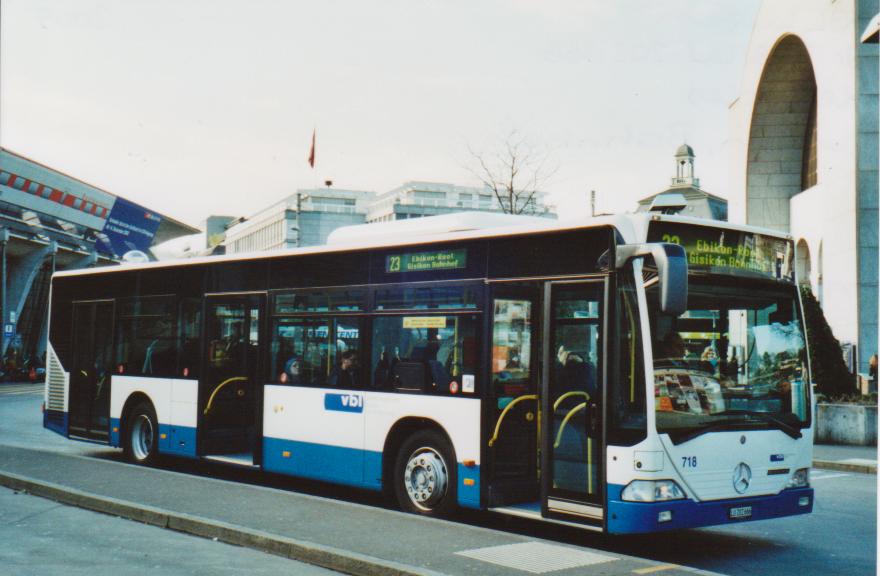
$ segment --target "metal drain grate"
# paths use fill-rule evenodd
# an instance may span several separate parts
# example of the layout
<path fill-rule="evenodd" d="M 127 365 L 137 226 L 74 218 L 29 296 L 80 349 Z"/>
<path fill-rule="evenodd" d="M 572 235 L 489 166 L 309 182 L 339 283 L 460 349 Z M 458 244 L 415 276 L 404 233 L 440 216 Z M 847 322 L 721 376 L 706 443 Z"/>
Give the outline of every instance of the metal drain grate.
<path fill-rule="evenodd" d="M 535 574 L 542 574 L 554 571 L 582 567 L 617 560 L 618 558 L 571 548 L 534 542 L 504 545 L 461 551 L 455 554 L 510 568 L 516 569 Z"/>

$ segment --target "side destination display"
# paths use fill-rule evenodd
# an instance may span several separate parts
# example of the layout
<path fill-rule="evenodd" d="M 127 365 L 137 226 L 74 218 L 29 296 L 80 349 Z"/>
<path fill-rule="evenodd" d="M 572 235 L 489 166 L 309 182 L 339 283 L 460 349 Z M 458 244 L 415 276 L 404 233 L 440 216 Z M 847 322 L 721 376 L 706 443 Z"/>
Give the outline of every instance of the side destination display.
<path fill-rule="evenodd" d="M 682 245 L 686 250 L 689 270 L 715 273 L 767 278 L 794 282 L 793 259 L 793 245 L 791 241 L 764 235 L 732 230 L 726 230 L 695 225 L 657 221 L 651 221 L 648 233 L 648 242 L 666 242 Z"/>
<path fill-rule="evenodd" d="M 425 271 L 459 269 L 466 268 L 467 254 L 467 249 L 450 250 L 412 253 L 395 254 L 386 256 L 386 273 L 418 272 Z"/>

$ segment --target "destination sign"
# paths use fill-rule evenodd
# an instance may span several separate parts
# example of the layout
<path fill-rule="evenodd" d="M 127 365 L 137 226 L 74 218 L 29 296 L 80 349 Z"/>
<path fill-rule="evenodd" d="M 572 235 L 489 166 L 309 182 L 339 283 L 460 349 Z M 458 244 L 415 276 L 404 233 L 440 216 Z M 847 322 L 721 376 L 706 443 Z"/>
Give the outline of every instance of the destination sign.
<path fill-rule="evenodd" d="M 793 245 L 791 241 L 764 235 L 734 230 L 695 225 L 657 221 L 651 221 L 648 233 L 648 242 L 666 242 L 681 245 L 687 253 L 689 269 L 704 272 L 762 277 L 790 281 L 794 281 L 793 263 Z"/>
<path fill-rule="evenodd" d="M 392 273 L 417 272 L 426 271 L 460 269 L 466 267 L 467 253 L 466 248 L 456 250 L 450 250 L 389 255 L 386 258 L 386 273 Z"/>

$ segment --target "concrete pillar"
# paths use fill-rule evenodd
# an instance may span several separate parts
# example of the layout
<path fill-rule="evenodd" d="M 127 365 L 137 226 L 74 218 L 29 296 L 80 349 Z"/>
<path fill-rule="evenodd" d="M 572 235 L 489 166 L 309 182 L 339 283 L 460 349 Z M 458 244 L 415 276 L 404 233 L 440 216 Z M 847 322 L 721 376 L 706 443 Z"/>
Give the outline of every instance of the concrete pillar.
<path fill-rule="evenodd" d="M 53 257 L 57 249 L 57 245 L 53 242 L 49 245 L 35 250 L 18 259 L 6 261 L 9 267 L 8 274 L 10 280 L 8 284 L 6 298 L 7 306 L 4 312 L 3 325 L 9 321 L 9 312 L 15 312 L 15 316 L 19 318 L 34 280 L 47 257 Z M 2 352 L 4 355 L 9 344 L 4 338 Z"/>

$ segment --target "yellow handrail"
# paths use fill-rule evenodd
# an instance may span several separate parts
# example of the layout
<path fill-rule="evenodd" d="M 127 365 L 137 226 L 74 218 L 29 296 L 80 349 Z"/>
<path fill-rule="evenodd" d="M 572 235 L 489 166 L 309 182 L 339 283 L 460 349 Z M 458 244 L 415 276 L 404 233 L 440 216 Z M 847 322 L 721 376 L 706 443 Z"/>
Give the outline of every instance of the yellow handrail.
<path fill-rule="evenodd" d="M 533 395 L 524 395 L 518 397 L 512 401 L 504 408 L 497 421 L 493 436 L 489 441 L 488 446 L 492 447 L 498 438 L 501 423 L 509 410 L 516 404 L 524 400 L 537 400 L 537 395 L 531 394 Z"/>
<path fill-rule="evenodd" d="M 584 397 L 587 402 L 590 398 L 588 393 L 584 391 L 571 391 L 565 393 L 558 398 L 554 403 L 553 408 L 555 412 L 561 402 L 567 398 L 580 395 Z"/>
<path fill-rule="evenodd" d="M 249 378 L 242 376 L 229 378 L 224 381 L 215 388 L 211 395 L 204 411 L 205 416 L 210 411 L 214 399 L 219 390 L 229 383 L 237 381 L 247 381 Z"/>
<path fill-rule="evenodd" d="M 556 439 L 554 443 L 554 449 L 558 448 L 561 441 L 561 437 L 565 427 L 571 418 L 578 412 L 586 408 L 588 402 L 585 402 L 576 406 L 570 410 L 563 420 L 558 431 Z M 588 436 L 586 439 L 587 443 L 588 491 L 589 495 L 593 493 L 592 470 L 592 440 Z M 570 392 L 566 394 L 573 394 L 576 392 Z"/>
<path fill-rule="evenodd" d="M 588 402 L 585 402 L 576 406 L 570 410 L 563 420 L 558 431 L 556 439 L 554 443 L 554 448 L 558 448 L 561 441 L 561 437 L 565 427 L 574 414 L 586 408 Z"/>

